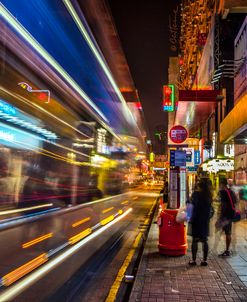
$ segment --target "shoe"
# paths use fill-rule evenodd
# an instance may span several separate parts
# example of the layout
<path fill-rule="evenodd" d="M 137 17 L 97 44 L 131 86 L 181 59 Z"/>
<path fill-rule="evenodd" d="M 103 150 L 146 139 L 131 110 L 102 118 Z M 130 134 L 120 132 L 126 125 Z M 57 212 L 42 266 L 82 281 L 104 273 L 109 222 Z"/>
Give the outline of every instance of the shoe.
<path fill-rule="evenodd" d="M 230 252 L 229 251 L 225 251 L 217 256 L 222 257 L 226 257 L 230 256 Z"/>
<path fill-rule="evenodd" d="M 207 261 L 202 261 L 200 265 L 203 266 L 207 266 L 208 265 Z"/>
<path fill-rule="evenodd" d="M 189 265 L 192 266 L 196 266 L 197 265 L 196 261 L 191 260 L 190 262 L 189 260 Z"/>

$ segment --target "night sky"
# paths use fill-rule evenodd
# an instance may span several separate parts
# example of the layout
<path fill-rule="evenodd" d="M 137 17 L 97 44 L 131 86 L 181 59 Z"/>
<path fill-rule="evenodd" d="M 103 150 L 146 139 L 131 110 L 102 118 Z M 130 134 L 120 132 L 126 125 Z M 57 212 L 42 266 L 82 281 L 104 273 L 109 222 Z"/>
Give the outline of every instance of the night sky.
<path fill-rule="evenodd" d="M 166 127 L 167 123 L 167 114 L 162 109 L 162 85 L 167 84 L 167 79 L 168 59 L 170 54 L 169 45 L 168 18 L 172 10 L 180 1 L 173 0 L 108 0 L 116 26 L 122 45 L 134 82 L 139 94 L 144 112 L 147 127 L 151 138 L 154 139 L 154 132 L 156 127 Z"/>

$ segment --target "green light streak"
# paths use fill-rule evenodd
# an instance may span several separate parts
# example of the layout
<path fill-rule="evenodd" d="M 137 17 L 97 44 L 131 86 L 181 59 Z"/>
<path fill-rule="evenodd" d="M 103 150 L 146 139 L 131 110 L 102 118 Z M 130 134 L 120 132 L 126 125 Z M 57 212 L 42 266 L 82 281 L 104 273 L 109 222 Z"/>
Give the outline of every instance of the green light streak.
<path fill-rule="evenodd" d="M 172 92 L 171 96 L 172 106 L 172 110 L 170 111 L 174 111 L 175 107 L 175 89 L 173 84 L 172 84 L 167 85 L 171 88 Z"/>

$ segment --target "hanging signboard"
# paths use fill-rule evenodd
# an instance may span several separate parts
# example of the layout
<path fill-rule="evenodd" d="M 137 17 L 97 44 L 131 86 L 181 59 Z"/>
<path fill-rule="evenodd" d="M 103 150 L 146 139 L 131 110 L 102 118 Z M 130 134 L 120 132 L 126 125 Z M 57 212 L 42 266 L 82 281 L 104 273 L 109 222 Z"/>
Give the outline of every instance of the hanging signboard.
<path fill-rule="evenodd" d="M 163 109 L 164 111 L 168 111 L 170 112 L 174 111 L 175 105 L 174 106 L 175 98 L 175 90 L 174 85 L 168 84 L 170 85 L 164 85 L 163 88 Z"/>

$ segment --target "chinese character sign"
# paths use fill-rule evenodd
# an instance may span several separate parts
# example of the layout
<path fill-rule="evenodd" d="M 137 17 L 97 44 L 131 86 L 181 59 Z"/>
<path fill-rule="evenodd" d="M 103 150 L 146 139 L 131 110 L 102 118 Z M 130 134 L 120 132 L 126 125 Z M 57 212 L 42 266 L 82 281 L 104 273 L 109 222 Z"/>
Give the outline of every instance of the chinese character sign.
<path fill-rule="evenodd" d="M 170 85 L 164 85 L 163 88 L 163 110 L 166 111 L 174 111 L 175 96 L 175 92 L 174 85 L 168 84 Z"/>

